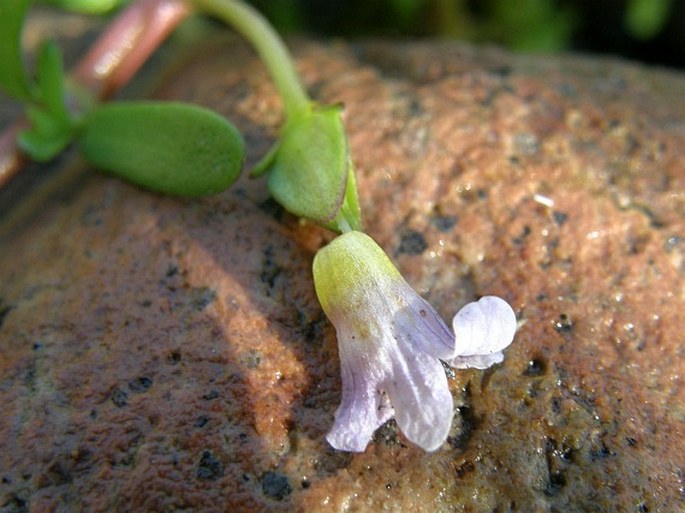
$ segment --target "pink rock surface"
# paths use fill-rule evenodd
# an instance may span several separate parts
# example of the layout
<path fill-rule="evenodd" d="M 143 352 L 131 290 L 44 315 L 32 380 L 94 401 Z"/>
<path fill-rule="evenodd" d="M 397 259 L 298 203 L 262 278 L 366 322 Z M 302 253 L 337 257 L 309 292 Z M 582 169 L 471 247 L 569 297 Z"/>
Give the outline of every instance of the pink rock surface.
<path fill-rule="evenodd" d="M 673 512 L 685 509 L 685 391 L 683 384 L 685 341 L 685 75 L 606 59 L 516 56 L 498 50 L 445 43 L 297 44 L 292 47 L 307 87 L 322 103 L 344 102 L 367 231 L 384 247 L 408 280 L 448 320 L 465 303 L 485 294 L 501 295 L 513 305 L 522 325 L 502 364 L 487 371 L 460 371 L 449 381 L 458 407 L 452 434 L 443 448 L 429 455 L 407 443 L 392 422 L 381 429 L 364 454 L 334 452 L 324 441 L 340 397 L 336 339 L 313 294 L 311 258 L 331 234 L 291 218 L 270 201 L 263 182 L 242 179 L 232 191 L 198 201 L 179 201 L 150 194 L 93 171 L 72 157 L 38 189 L 15 202 L 0 224 L 0 511 L 252 511 Z M 167 77 L 156 96 L 207 104 L 233 120 L 246 135 L 249 168 L 268 148 L 281 121 L 280 103 L 261 65 L 245 47 L 232 39 L 210 43 Z"/>

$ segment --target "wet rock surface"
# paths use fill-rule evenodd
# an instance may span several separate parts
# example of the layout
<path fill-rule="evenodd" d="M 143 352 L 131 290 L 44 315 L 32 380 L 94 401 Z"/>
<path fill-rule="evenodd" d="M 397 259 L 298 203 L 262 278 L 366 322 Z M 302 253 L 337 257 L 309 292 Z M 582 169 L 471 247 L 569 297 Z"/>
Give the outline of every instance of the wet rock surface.
<path fill-rule="evenodd" d="M 673 512 L 685 509 L 685 391 L 683 386 L 685 339 L 685 75 L 604 59 L 515 56 L 498 50 L 445 43 L 322 44 L 300 41 L 292 45 L 305 83 L 320 102 L 343 102 L 367 230 L 390 254 L 409 282 L 449 320 L 461 305 L 483 294 L 501 295 L 513 305 L 522 325 L 502 364 L 486 371 L 457 371 L 450 380 L 457 408 L 452 433 L 443 447 L 430 455 L 408 444 L 392 421 L 379 430 L 365 454 L 352 455 L 331 450 L 324 439 L 341 395 L 335 334 L 317 303 L 311 280 L 311 258 L 331 234 L 298 222 L 269 200 L 263 181 L 242 180 L 229 192 L 198 201 L 181 201 L 150 194 L 86 168 L 78 159 L 61 159 L 61 169 L 4 214 L 0 234 L 0 511 L 254 511 Z M 212 42 L 169 76 L 156 95 L 209 105 L 232 119 L 246 135 L 249 168 L 269 148 L 281 119 L 280 103 L 260 63 L 234 39 Z"/>

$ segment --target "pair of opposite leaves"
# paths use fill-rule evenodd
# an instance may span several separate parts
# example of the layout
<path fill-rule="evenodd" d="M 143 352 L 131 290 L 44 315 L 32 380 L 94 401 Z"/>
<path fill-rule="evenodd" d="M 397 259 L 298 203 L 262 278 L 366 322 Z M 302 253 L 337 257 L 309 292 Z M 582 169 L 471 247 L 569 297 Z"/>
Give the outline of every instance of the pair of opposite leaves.
<path fill-rule="evenodd" d="M 189 104 L 169 102 L 129 102 L 107 104 L 97 107 L 85 118 L 79 141 L 81 150 L 87 159 L 98 167 L 149 189 L 176 196 L 197 197 L 219 192 L 231 186 L 239 176 L 246 153 L 242 135 L 228 120 L 209 110 Z M 276 144 L 252 172 L 253 177 L 268 173 L 268 185 L 271 193 L 285 208 L 294 214 L 336 228 L 335 220 L 342 209 L 353 229 L 361 225 L 355 183 L 339 107 L 318 108 L 313 104 L 287 121 Z"/>

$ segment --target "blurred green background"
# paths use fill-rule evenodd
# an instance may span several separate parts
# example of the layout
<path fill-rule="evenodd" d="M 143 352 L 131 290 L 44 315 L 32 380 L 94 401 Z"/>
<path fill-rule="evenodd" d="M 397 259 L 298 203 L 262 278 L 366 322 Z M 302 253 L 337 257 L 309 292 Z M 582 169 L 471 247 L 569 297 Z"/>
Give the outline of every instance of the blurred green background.
<path fill-rule="evenodd" d="M 685 69 L 685 0 L 340 0 L 252 0 L 252 4 L 262 12 L 284 33 L 306 33 L 328 37 L 441 37 L 502 45 L 516 51 L 550 52 L 571 50 L 591 53 L 612 54 L 649 63 Z"/>

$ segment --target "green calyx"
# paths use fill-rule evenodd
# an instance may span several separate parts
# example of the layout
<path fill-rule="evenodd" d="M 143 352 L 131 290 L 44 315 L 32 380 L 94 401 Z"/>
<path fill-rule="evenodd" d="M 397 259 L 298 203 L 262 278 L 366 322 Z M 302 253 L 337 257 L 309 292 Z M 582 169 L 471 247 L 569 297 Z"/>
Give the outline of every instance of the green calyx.
<path fill-rule="evenodd" d="M 362 228 L 355 180 L 349 153 L 348 143 L 341 117 L 341 106 L 320 107 L 312 104 L 306 109 L 299 112 L 286 122 L 276 145 L 251 173 L 252 178 L 267 172 L 268 187 L 274 198 L 293 214 L 313 221 L 338 231 Z"/>

